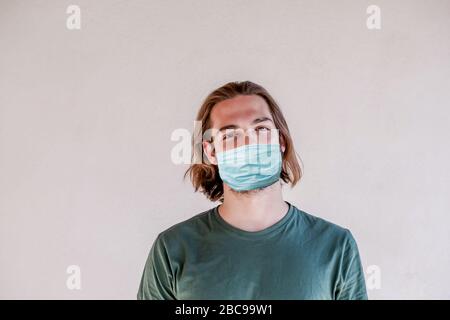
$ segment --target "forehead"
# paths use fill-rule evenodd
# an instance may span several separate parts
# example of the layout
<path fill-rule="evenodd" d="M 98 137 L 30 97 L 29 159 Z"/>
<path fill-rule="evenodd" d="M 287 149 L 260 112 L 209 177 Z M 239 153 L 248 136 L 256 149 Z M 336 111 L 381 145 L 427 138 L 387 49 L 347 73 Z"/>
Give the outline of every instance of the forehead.
<path fill-rule="evenodd" d="M 225 125 L 238 125 L 252 122 L 255 119 L 261 117 L 267 117 L 273 120 L 268 106 L 265 100 L 261 97 L 257 95 L 240 95 L 233 98 L 222 101 L 214 106 L 211 112 L 211 122 L 213 128 L 219 128 Z"/>

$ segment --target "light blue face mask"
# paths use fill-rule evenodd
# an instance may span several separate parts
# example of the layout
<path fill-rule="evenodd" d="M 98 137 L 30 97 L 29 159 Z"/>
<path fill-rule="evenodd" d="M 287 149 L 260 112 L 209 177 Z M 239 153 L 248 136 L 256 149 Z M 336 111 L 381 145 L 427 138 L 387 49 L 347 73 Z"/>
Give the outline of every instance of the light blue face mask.
<path fill-rule="evenodd" d="M 239 191 L 251 190 L 268 186 L 278 181 L 280 177 L 282 164 L 281 153 L 279 144 L 248 144 L 232 149 L 217 153 L 216 155 L 218 162 L 219 174 L 222 180 L 234 190 Z"/>

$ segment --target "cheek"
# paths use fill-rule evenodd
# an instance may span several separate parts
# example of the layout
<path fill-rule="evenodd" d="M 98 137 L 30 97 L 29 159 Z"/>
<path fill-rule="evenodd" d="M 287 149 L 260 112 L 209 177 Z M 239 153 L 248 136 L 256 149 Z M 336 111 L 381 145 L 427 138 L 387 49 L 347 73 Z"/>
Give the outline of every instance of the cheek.
<path fill-rule="evenodd" d="M 214 157 L 218 152 L 221 152 L 223 150 L 222 145 L 220 142 L 216 141 L 215 141 L 212 146 L 214 148 L 211 153 Z"/>
<path fill-rule="evenodd" d="M 231 140 L 233 139 L 227 139 L 229 140 L 225 140 L 217 141 L 214 145 L 216 154 L 217 152 L 221 152 L 232 149 L 236 147 L 236 141 Z"/>

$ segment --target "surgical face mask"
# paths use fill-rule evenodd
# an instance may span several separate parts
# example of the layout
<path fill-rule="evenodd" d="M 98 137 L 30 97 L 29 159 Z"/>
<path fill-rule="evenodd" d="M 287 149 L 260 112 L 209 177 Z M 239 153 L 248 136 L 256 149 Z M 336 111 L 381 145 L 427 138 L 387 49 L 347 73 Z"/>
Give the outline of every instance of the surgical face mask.
<path fill-rule="evenodd" d="M 218 161 L 219 174 L 222 180 L 234 190 L 239 191 L 252 190 L 268 186 L 278 181 L 281 173 L 282 161 L 280 148 L 280 144 L 249 144 L 221 152 L 217 152 L 216 156 Z"/>

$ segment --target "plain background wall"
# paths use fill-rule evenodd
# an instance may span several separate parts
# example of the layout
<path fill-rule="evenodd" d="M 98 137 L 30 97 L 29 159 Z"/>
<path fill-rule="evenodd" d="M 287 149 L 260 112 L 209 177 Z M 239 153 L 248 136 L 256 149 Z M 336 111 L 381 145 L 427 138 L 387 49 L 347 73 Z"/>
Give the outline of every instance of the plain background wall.
<path fill-rule="evenodd" d="M 285 198 L 303 210 L 350 229 L 357 240 L 365 269 L 372 264 L 381 268 L 381 289 L 369 290 L 370 299 L 415 299 L 450 298 L 450 184 L 448 139 L 450 134 L 450 1 L 263 1 L 208 1 L 204 0 L 98 1 L 10 1 L 0 0 L 0 298 L 135 299 L 147 254 L 158 232 L 216 205 L 194 192 L 189 180 L 181 180 L 187 166 L 171 163 L 171 149 L 177 144 L 169 138 L 176 128 L 192 129 L 198 107 L 209 92 L 231 80 L 251 80 L 264 86 L 281 105 L 304 166 L 304 177 L 295 189 L 285 189 Z M 66 29 L 66 8 L 73 3 L 81 7 L 81 30 Z M 369 30 L 366 26 L 367 6 L 374 4 L 381 8 L 381 30 Z M 68 265 L 81 267 L 82 290 L 69 290 L 66 286 Z"/>

